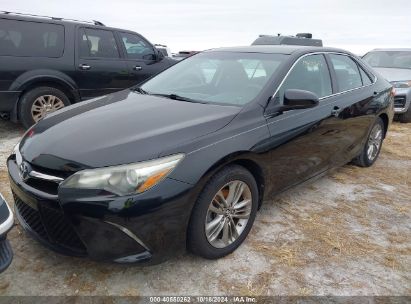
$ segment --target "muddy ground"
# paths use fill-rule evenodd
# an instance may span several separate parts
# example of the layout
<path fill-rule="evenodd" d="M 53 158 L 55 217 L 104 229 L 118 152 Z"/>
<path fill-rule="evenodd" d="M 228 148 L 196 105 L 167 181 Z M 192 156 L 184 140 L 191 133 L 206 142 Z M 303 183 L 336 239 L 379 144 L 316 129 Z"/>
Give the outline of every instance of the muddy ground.
<path fill-rule="evenodd" d="M 0 295 L 221 295 L 225 294 L 242 295 L 411 295 L 411 125 L 395 123 L 391 128 L 378 161 L 373 167 L 366 169 L 348 165 L 335 171 L 320 179 L 282 194 L 273 201 L 265 202 L 246 241 L 237 251 L 223 259 L 211 261 L 185 254 L 159 265 L 142 267 L 98 263 L 85 259 L 66 257 L 51 252 L 26 236 L 17 224 L 8 236 L 14 249 L 15 257 L 11 267 L 0 276 Z M 17 125 L 0 120 L 0 189 L 8 200 L 12 202 L 4 161 L 24 131 Z"/>

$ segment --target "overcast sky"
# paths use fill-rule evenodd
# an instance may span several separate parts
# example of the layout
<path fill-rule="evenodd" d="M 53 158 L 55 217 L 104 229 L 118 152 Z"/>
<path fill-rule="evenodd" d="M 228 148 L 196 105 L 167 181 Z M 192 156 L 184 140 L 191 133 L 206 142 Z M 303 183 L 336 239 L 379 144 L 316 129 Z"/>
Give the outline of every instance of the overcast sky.
<path fill-rule="evenodd" d="M 326 46 L 342 47 L 360 55 L 375 47 L 411 47 L 411 0 L 285 0 L 281 1 L 269 0 L 181 0 L 177 1 L 157 0 L 100 0 L 96 1 L 82 0 L 0 0 L 0 10 L 4 10 L 86 20 L 98 20 L 107 25 L 137 31 L 153 43 L 167 44 L 174 53 L 180 50 L 201 50 L 223 46 L 249 45 L 260 34 L 294 34 L 298 32 L 311 32 L 315 38 L 321 38 Z"/>

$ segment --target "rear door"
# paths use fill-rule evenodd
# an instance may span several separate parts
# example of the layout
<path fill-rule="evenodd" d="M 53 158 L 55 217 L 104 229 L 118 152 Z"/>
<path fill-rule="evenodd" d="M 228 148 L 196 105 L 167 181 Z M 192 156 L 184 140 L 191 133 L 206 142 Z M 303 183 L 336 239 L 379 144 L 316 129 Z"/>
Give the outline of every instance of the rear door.
<path fill-rule="evenodd" d="M 135 33 L 127 32 L 118 32 L 119 39 L 127 62 L 127 66 L 130 77 L 130 86 L 135 85 L 157 74 L 167 68 L 170 64 L 165 58 L 159 59 L 155 48 L 143 37 Z"/>
<path fill-rule="evenodd" d="M 367 134 L 369 129 L 375 118 L 375 114 L 378 108 L 377 104 L 374 105 L 374 98 L 378 95 L 373 88 L 373 79 L 359 65 L 354 58 L 346 54 L 336 53 L 331 53 L 326 55 L 331 65 L 336 90 L 334 112 L 332 120 L 336 130 L 342 135 L 340 139 L 340 151 L 334 159 L 334 165 L 337 166 L 350 161 L 359 154 L 363 146 L 363 141 Z"/>
<path fill-rule="evenodd" d="M 71 76 L 73 72 L 73 49 L 68 47 L 73 41 L 67 37 L 70 32 L 69 26 L 65 26 L 54 20 L 46 20 L 32 21 L 4 18 L 0 18 L 0 111 L 11 111 L 17 99 L 20 94 L 21 86 L 35 77 L 44 77 L 44 70 L 51 70 L 53 74 L 62 72 L 67 75 Z"/>
<path fill-rule="evenodd" d="M 90 98 L 107 94 L 129 87 L 130 83 L 127 64 L 121 53 L 120 48 L 115 38 L 114 32 L 107 29 L 80 27 L 78 30 L 76 60 L 76 71 L 75 79 L 79 87 L 81 96 L 84 99 Z"/>

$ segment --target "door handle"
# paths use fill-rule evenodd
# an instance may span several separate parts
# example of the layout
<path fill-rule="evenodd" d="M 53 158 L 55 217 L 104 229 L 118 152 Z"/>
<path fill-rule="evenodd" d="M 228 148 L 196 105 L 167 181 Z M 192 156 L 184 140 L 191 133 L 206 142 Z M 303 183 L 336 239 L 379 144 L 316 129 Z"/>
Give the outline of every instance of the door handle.
<path fill-rule="evenodd" d="M 340 107 L 336 106 L 335 105 L 332 111 L 331 110 L 331 115 L 335 117 L 338 117 L 341 111 Z"/>
<path fill-rule="evenodd" d="M 142 68 L 141 66 L 134 66 L 133 70 L 139 71 L 143 69 Z"/>
<path fill-rule="evenodd" d="M 90 70 L 91 68 L 91 66 L 86 64 L 79 64 L 79 68 L 83 70 Z"/>

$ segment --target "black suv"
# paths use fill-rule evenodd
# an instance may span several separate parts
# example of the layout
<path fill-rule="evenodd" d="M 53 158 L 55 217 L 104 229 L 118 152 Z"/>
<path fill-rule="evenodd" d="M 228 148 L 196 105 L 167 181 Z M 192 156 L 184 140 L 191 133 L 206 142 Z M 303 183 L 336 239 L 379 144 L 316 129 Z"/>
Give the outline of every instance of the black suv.
<path fill-rule="evenodd" d="M 26 129 L 49 113 L 79 101 L 111 93 L 137 84 L 169 67 L 177 61 L 163 56 L 149 41 L 139 34 L 131 31 L 106 27 L 100 22 L 87 22 L 51 17 L 27 15 L 7 12 L 2 12 L 0 16 L 0 112 L 3 117 L 9 115 L 13 121 L 20 120 Z"/>

